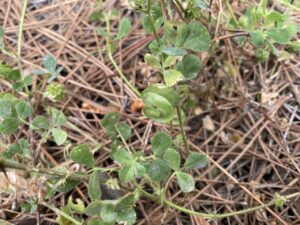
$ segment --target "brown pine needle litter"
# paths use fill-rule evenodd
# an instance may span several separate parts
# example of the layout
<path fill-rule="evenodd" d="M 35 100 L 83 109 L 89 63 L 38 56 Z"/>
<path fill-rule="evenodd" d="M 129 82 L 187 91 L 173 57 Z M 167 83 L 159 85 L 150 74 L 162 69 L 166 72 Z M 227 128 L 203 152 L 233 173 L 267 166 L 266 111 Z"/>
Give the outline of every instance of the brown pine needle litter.
<path fill-rule="evenodd" d="M 300 57 L 298 52 L 291 57 L 284 56 L 278 60 L 274 56 L 263 62 L 256 60 L 253 47 L 249 45 L 242 47 L 238 44 L 234 36 L 221 26 L 213 39 L 220 42 L 216 54 L 212 57 L 205 53 L 200 54 L 203 69 L 197 79 L 192 81 L 193 97 L 197 101 L 199 114 L 192 110 L 188 115 L 185 127 L 191 151 L 205 152 L 211 159 L 210 164 L 201 171 L 194 171 L 193 177 L 196 181 L 196 190 L 189 194 L 182 195 L 173 179 L 169 186 L 168 199 L 188 209 L 206 213 L 227 213 L 261 205 L 272 200 L 276 191 L 284 196 L 300 191 Z M 155 130 L 168 130 L 174 138 L 179 133 L 178 129 L 156 123 L 150 123 L 141 112 L 144 106 L 128 86 L 120 78 L 105 50 L 105 37 L 97 34 L 96 28 L 105 29 L 103 24 L 90 21 L 90 15 L 95 9 L 96 0 L 29 0 L 23 27 L 22 60 L 23 73 L 27 75 L 33 71 L 42 69 L 43 57 L 48 54 L 52 54 L 63 69 L 56 81 L 64 85 L 67 91 L 67 96 L 64 101 L 49 101 L 48 104 L 62 110 L 73 126 L 67 126 L 68 136 L 73 143 L 89 142 L 94 143 L 104 143 L 104 147 L 95 155 L 98 165 L 109 165 L 109 141 L 99 121 L 106 113 L 118 111 L 134 130 L 134 135 L 130 142 L 129 147 L 151 151 L 147 141 Z M 136 224 L 170 224 L 223 224 L 239 225 L 270 224 L 300 225 L 300 197 L 288 201 L 283 208 L 271 206 L 252 213 L 216 220 L 205 220 L 201 217 L 180 212 L 147 199 L 139 201 L 136 206 L 138 219 Z M 105 3 L 108 8 L 115 8 L 120 12 L 111 22 L 111 33 L 118 33 L 116 26 L 125 14 L 133 22 L 131 34 L 122 40 L 113 54 L 114 59 L 128 79 L 137 89 L 142 90 L 156 77 L 156 71 L 147 67 L 143 60 L 148 45 L 155 37 L 142 31 L 140 16 L 124 1 L 109 0 Z M 26 189 L 31 196 L 34 191 L 43 195 L 43 181 L 22 176 L 19 181 L 23 188 L 18 194 L 0 194 L 0 219 L 10 224 L 56 224 L 56 213 L 42 206 L 33 214 L 21 212 L 20 205 L 26 200 Z M 22 0 L 0 0 L 0 24 L 4 27 L 6 48 L 12 52 L 17 52 L 18 29 L 22 6 Z M 67 159 L 65 149 L 46 142 L 41 147 L 36 157 L 36 162 L 54 167 L 82 170 Z M 80 198 L 86 205 L 90 202 L 87 197 L 87 182 L 81 182 L 71 193 L 65 194 L 57 193 L 48 203 L 62 209 L 71 194 L 74 198 Z M 39 91 L 31 98 L 34 103 L 41 101 L 44 85 L 39 84 L 40 76 L 33 76 L 33 86 L 39 85 Z M 233 0 L 232 7 L 236 15 L 243 15 L 244 9 L 256 1 L 243 2 L 239 5 Z M 219 10 L 226 10 L 225 1 L 211 1 L 213 6 L 212 17 L 217 19 Z M 10 57 L 0 53 L 0 61 L 17 66 L 16 62 Z M 0 92 L 4 92 L 10 88 L 10 83 L 0 78 Z M 12 185 L 0 174 L 0 190 Z M 35 142 L 35 137 L 31 132 L 19 134 Z M 293 16 L 300 27 L 300 13 L 294 10 Z M 8 171 L 9 178 L 21 176 L 13 171 Z M 0 137 L 3 143 L 9 143 L 9 138 Z M 279 11 L 283 8 L 271 1 Z"/>

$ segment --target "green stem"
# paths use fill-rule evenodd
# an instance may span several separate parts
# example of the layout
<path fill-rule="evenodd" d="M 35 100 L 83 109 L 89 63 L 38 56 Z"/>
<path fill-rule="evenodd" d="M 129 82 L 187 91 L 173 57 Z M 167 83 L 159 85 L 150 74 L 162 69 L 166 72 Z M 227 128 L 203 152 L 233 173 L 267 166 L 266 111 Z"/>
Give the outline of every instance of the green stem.
<path fill-rule="evenodd" d="M 206 219 L 218 219 L 225 218 L 233 216 L 246 214 L 249 213 L 269 207 L 276 204 L 276 199 L 274 199 L 267 203 L 262 205 L 242 210 L 229 213 L 218 214 L 210 213 L 202 213 L 182 207 L 166 199 L 162 199 L 162 203 L 179 211 L 186 213 L 190 215 L 195 215 L 200 216 Z M 161 202 L 161 199 L 157 198 L 156 196 L 145 191 L 140 187 L 137 187 L 142 194 L 146 197 L 151 199 L 155 201 Z M 283 199 L 288 200 L 296 197 L 300 197 L 300 192 L 295 192 L 297 193 L 289 194 L 291 195 L 282 196 Z"/>
<path fill-rule="evenodd" d="M 238 22 L 235 16 L 232 8 L 228 0 L 226 0 L 226 5 L 229 10 L 229 12 L 232 18 L 233 19 L 236 26 L 238 25 Z"/>
<path fill-rule="evenodd" d="M 157 33 L 153 19 L 151 13 L 151 0 L 148 0 L 147 12 L 147 16 L 148 15 L 150 20 L 149 23 L 150 21 L 150 26 L 153 34 L 155 38 L 158 45 L 160 45 L 160 42 L 159 37 Z"/>
<path fill-rule="evenodd" d="M 189 153 L 190 152 L 189 147 L 187 141 L 186 135 L 183 127 L 183 122 L 182 117 L 179 106 L 176 107 L 179 123 L 181 132 L 183 140 L 186 153 Z"/>
<path fill-rule="evenodd" d="M 42 203 L 42 205 L 48 208 L 53 211 L 57 214 L 65 218 L 71 222 L 76 225 L 82 225 L 82 222 L 77 221 L 76 219 L 66 213 L 59 209 L 46 203 Z"/>
<path fill-rule="evenodd" d="M 184 8 L 180 2 L 181 1 L 175 0 L 175 2 L 182 12 L 183 12 L 184 16 L 185 16 L 186 13 Z"/>
<path fill-rule="evenodd" d="M 140 92 L 130 83 L 119 67 L 115 61 L 113 57 L 111 49 L 109 36 L 110 32 L 110 27 L 109 16 L 105 16 L 106 24 L 106 33 L 107 31 L 106 40 L 106 47 L 109 58 L 111 62 L 115 68 L 121 78 L 126 84 L 133 92 L 136 96 L 140 98 L 141 96 Z"/>
<path fill-rule="evenodd" d="M 22 71 L 21 58 L 22 42 L 24 22 L 26 12 L 26 8 L 28 3 L 28 0 L 24 0 L 23 3 L 21 15 L 18 34 L 17 52 L 17 56 L 18 66 L 20 70 L 21 71 Z M 21 72 L 22 80 L 23 78 L 23 73 Z"/>
<path fill-rule="evenodd" d="M 300 8 L 291 4 L 288 2 L 280 0 L 276 0 L 277 2 L 283 5 L 285 5 L 285 6 L 295 10 L 299 12 L 300 12 Z"/>
<path fill-rule="evenodd" d="M 0 168 L 10 168 L 19 170 L 23 170 L 29 172 L 35 172 L 60 177 L 64 178 L 67 177 L 72 180 L 83 180 L 87 179 L 87 175 L 74 174 L 70 174 L 67 172 L 63 172 L 50 169 L 42 168 L 37 168 L 31 167 L 27 165 L 17 162 L 13 160 L 7 159 L 1 156 L 0 157 Z"/>

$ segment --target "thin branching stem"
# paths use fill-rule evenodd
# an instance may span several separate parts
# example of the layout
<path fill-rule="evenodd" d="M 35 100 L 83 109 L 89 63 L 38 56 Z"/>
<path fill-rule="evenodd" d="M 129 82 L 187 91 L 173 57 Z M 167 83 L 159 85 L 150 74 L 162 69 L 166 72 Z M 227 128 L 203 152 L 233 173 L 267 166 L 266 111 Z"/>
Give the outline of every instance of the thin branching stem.
<path fill-rule="evenodd" d="M 184 146 L 186 153 L 189 153 L 190 152 L 189 147 L 187 141 L 186 134 L 183 127 L 183 120 L 180 109 L 178 106 L 176 107 L 179 123 L 181 132 L 183 141 L 184 142 Z"/>

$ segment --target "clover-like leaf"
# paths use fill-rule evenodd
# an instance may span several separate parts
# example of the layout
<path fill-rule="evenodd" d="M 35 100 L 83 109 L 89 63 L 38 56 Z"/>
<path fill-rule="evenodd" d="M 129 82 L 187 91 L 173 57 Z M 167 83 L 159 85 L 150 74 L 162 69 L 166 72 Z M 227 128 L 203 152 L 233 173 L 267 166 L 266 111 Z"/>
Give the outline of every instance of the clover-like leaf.
<path fill-rule="evenodd" d="M 132 161 L 132 157 L 127 150 L 123 149 L 119 149 L 121 150 L 117 150 L 114 154 L 114 161 L 115 159 L 118 163 L 126 165 L 130 164 Z"/>
<path fill-rule="evenodd" d="M 142 98 L 145 105 L 143 109 L 144 114 L 150 119 L 151 119 L 158 122 L 166 123 L 170 122 L 173 118 L 174 116 L 174 112 L 172 104 L 164 97 L 156 93 L 152 92 L 145 92 L 142 94 Z"/>
<path fill-rule="evenodd" d="M 173 169 L 174 170 L 178 170 L 180 166 L 180 156 L 179 152 L 172 148 L 168 148 L 165 152 L 163 156 L 163 160 L 164 160 L 168 163 L 169 167 Z"/>
<path fill-rule="evenodd" d="M 184 75 L 185 79 L 189 79 L 188 80 L 196 78 L 201 68 L 201 62 L 199 58 L 196 55 L 190 54 L 183 57 L 182 61 L 178 62 L 176 65 L 176 69 L 182 73 Z"/>
<path fill-rule="evenodd" d="M 53 128 L 51 131 L 53 137 L 57 145 L 61 145 L 65 143 L 67 139 L 67 132 L 59 128 Z"/>
<path fill-rule="evenodd" d="M 130 33 L 131 29 L 131 23 L 129 19 L 127 18 L 123 18 L 120 23 L 118 30 L 117 39 L 118 40 L 126 36 Z"/>
<path fill-rule="evenodd" d="M 19 120 L 17 118 L 13 117 L 8 117 L 4 119 L 0 124 L 0 133 L 4 134 L 5 135 L 9 135 L 15 133 L 18 129 L 19 124 Z"/>
<path fill-rule="evenodd" d="M 196 21 L 193 21 L 188 24 L 188 33 L 187 37 L 182 45 L 186 48 L 196 52 L 202 52 L 208 50 L 210 45 L 210 37 L 208 32 L 205 26 L 204 26 L 200 23 Z"/>
<path fill-rule="evenodd" d="M 85 144 L 81 144 L 74 146 L 70 154 L 70 158 L 74 161 L 80 164 L 85 165 L 91 168 L 94 167 L 94 163 L 93 156 L 89 149 L 89 147 Z"/>
<path fill-rule="evenodd" d="M 93 201 L 97 200 L 101 198 L 101 194 L 100 181 L 100 177 L 98 172 L 96 171 L 95 171 L 90 175 L 88 183 L 88 194 L 91 200 Z"/>
<path fill-rule="evenodd" d="M 57 126 L 61 126 L 65 124 L 67 121 L 67 120 L 65 116 L 62 112 L 58 110 L 53 108 L 51 112 L 52 119 L 52 123 Z"/>
<path fill-rule="evenodd" d="M 184 49 L 178 47 L 162 46 L 161 49 L 161 51 L 167 55 L 172 56 L 183 56 L 187 54 L 187 51 Z"/>
<path fill-rule="evenodd" d="M 122 182 L 127 183 L 134 179 L 134 168 L 131 164 L 127 165 L 120 170 L 119 171 L 119 178 L 120 178 Z"/>
<path fill-rule="evenodd" d="M 89 216 L 95 216 L 100 214 L 100 210 L 102 206 L 102 201 L 98 200 L 94 200 L 96 201 L 93 201 L 87 206 L 85 210 L 85 214 Z"/>
<path fill-rule="evenodd" d="M 48 119 L 49 118 L 44 117 L 46 116 L 38 115 L 40 116 L 37 116 L 33 119 L 32 124 L 33 127 L 35 128 L 44 129 L 48 129 L 50 127 L 50 123 Z"/>
<path fill-rule="evenodd" d="M 171 87 L 172 86 L 176 84 L 180 81 L 184 80 L 185 77 L 183 75 L 180 71 L 171 69 L 172 70 L 165 70 L 163 73 L 164 80 L 167 86 Z"/>
<path fill-rule="evenodd" d="M 158 132 L 160 133 L 156 133 L 154 137 L 152 138 L 151 143 L 152 150 L 154 154 L 158 157 L 162 157 L 163 155 L 166 151 L 172 144 L 172 140 L 170 136 L 165 132 Z"/>
<path fill-rule="evenodd" d="M 102 206 L 100 210 L 100 216 L 103 221 L 108 222 L 114 222 L 116 220 L 118 213 L 115 209 L 116 207 L 115 205 L 110 203 L 105 203 L 107 204 L 102 204 Z"/>
<path fill-rule="evenodd" d="M 161 67 L 161 66 L 159 58 L 155 56 L 150 54 L 146 54 L 144 57 L 145 62 L 150 66 L 154 68 L 158 68 L 159 70 Z"/>
<path fill-rule="evenodd" d="M 196 152 L 192 152 L 188 157 L 184 165 L 185 168 L 188 169 L 198 169 L 203 168 L 208 165 L 208 160 L 206 156 L 202 154 Z"/>
<path fill-rule="evenodd" d="M 118 112 L 114 112 L 112 113 L 106 114 L 102 120 L 101 125 L 106 129 L 112 129 L 110 128 L 116 126 L 116 125 L 119 121 L 120 117 Z"/>
<path fill-rule="evenodd" d="M 126 140 L 130 139 L 131 135 L 132 137 L 132 132 L 131 128 L 127 122 L 123 121 L 121 122 L 119 122 L 117 126 L 117 128 L 124 139 Z"/>
<path fill-rule="evenodd" d="M 30 104 L 24 101 L 20 101 L 22 102 L 17 103 L 15 107 L 16 107 L 16 110 L 19 118 L 24 119 L 30 116 L 31 114 L 32 116 L 33 109 Z"/>
<path fill-rule="evenodd" d="M 195 184 L 192 176 L 186 173 L 177 171 L 176 174 L 177 181 L 180 188 L 182 192 L 186 192 L 185 193 L 193 191 L 195 188 Z"/>
<path fill-rule="evenodd" d="M 156 159 L 158 160 L 153 161 L 150 166 L 148 172 L 148 173 L 151 179 L 158 182 L 166 180 L 170 174 L 170 167 L 169 167 L 167 162 L 161 159 Z"/>
<path fill-rule="evenodd" d="M 55 58 L 51 55 L 46 55 L 44 58 L 43 63 L 44 67 L 52 74 L 54 74 L 56 70 L 56 66 L 57 64 Z"/>
<path fill-rule="evenodd" d="M 130 207 L 132 208 L 129 208 L 125 210 L 119 211 L 116 219 L 117 222 L 122 222 L 126 221 L 126 225 L 131 225 L 135 224 L 137 218 L 136 213 L 134 209 L 134 208 Z"/>

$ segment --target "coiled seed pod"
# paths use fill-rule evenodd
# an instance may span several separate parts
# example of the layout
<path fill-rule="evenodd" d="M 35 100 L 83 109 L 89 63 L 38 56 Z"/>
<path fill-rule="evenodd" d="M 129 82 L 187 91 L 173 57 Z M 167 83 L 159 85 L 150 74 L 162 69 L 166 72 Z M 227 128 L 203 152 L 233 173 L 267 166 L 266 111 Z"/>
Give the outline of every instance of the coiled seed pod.
<path fill-rule="evenodd" d="M 151 86 L 144 90 L 142 94 L 142 98 L 145 105 L 143 111 L 146 117 L 153 120 L 157 122 L 166 123 L 170 122 L 173 120 L 174 116 L 174 107 L 178 104 L 179 100 L 179 96 L 176 91 L 169 87 L 163 86 Z"/>

